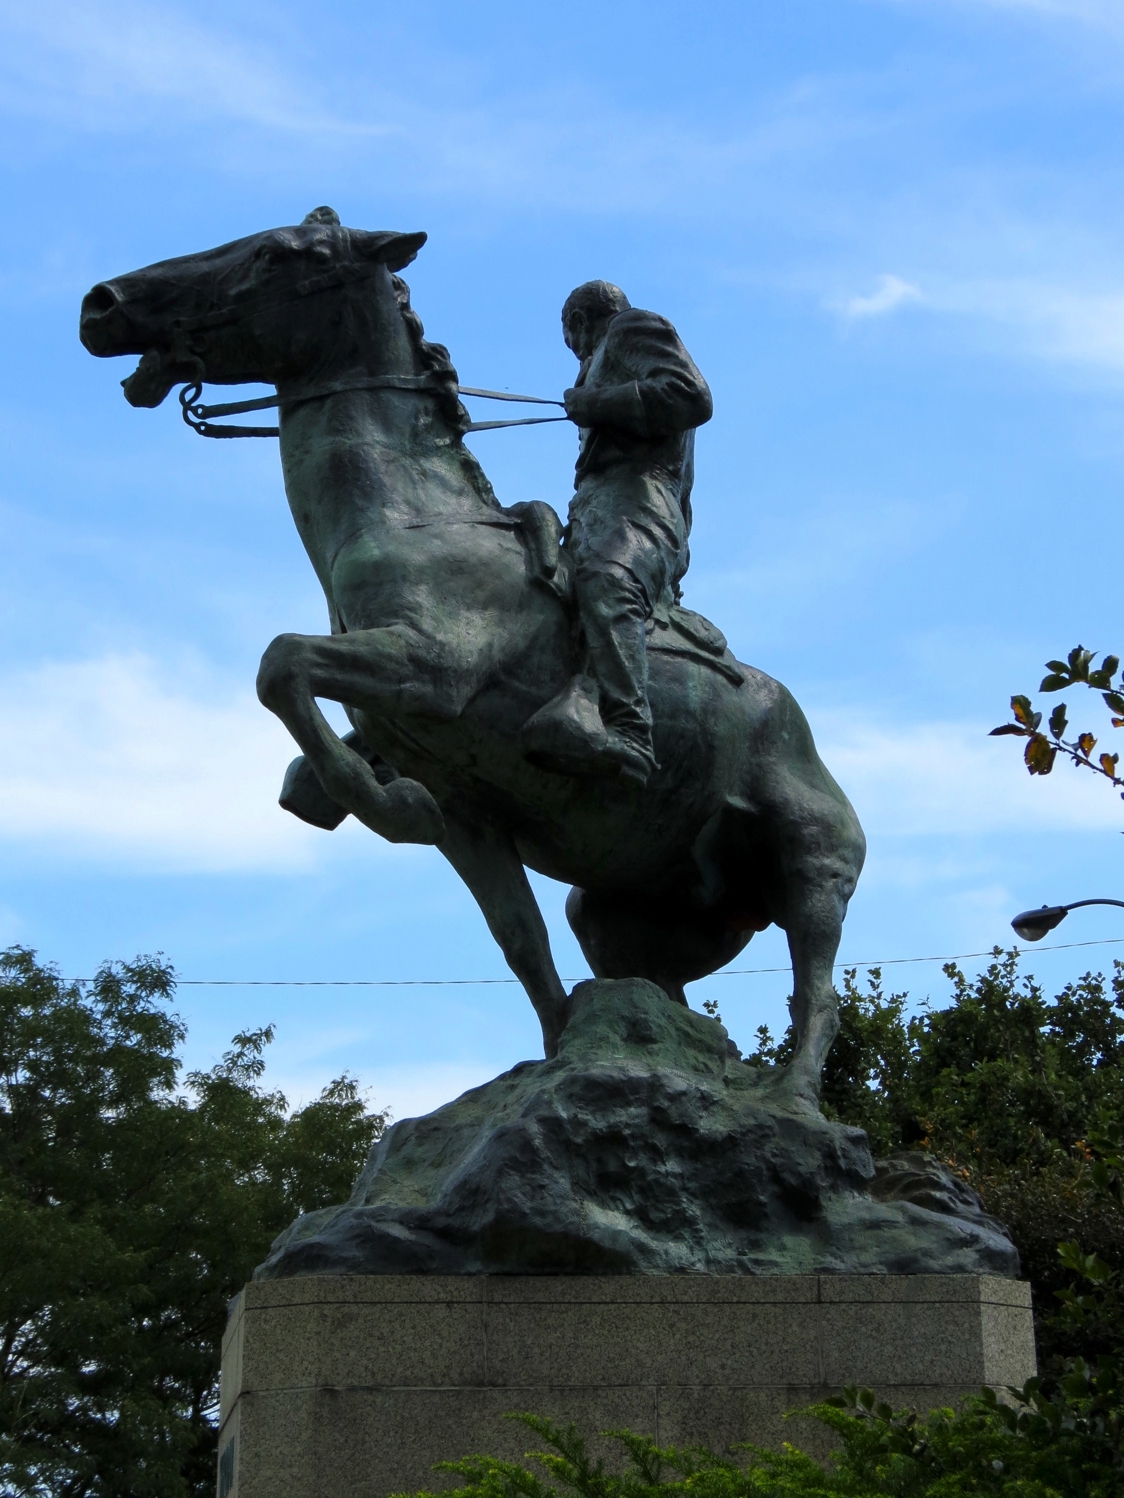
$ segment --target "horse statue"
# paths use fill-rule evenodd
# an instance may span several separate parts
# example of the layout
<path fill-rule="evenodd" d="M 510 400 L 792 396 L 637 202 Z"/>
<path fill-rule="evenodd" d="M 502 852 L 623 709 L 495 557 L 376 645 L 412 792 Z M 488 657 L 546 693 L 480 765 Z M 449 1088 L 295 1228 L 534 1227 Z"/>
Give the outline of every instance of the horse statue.
<path fill-rule="evenodd" d="M 258 698 L 284 722 L 302 752 L 286 776 L 280 804 L 315 825 L 332 829 L 349 813 L 388 841 L 434 844 L 466 883 L 541 1021 L 545 1055 L 555 1056 L 570 1006 L 525 869 L 572 884 L 566 915 L 597 978 L 647 978 L 685 1005 L 683 985 L 720 969 L 772 922 L 787 933 L 793 969 L 791 1091 L 804 1107 L 816 1108 L 822 1065 L 839 1025 L 832 973 L 845 913 L 866 851 L 852 806 L 820 761 L 804 714 L 784 686 L 734 658 L 714 625 L 681 607 L 659 609 L 649 628 L 649 686 L 658 769 L 648 783 L 558 774 L 528 759 L 520 743 L 521 726 L 565 688 L 581 667 L 560 521 L 543 502 L 502 506 L 463 436 L 470 426 L 448 351 L 426 339 L 399 272 L 415 258 L 427 235 L 347 229 L 326 209 L 297 226 L 274 229 L 101 282 L 83 299 L 80 340 L 96 356 L 140 355 L 139 366 L 122 384 L 131 405 L 156 408 L 180 382 L 186 415 L 214 415 L 275 403 L 286 492 L 296 525 L 328 601 L 330 635 L 280 635 L 265 651 L 257 681 Z M 209 409 L 197 405 L 203 383 L 263 382 L 276 386 L 278 399 Z M 338 737 L 318 707 L 319 697 L 342 703 L 354 731 Z"/>

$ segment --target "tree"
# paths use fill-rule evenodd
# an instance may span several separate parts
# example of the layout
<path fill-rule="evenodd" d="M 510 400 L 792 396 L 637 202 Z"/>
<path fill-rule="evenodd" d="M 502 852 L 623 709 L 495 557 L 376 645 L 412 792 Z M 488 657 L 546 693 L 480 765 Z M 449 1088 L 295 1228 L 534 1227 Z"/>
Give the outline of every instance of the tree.
<path fill-rule="evenodd" d="M 236 1036 L 232 1048 L 212 1070 L 191 1072 L 177 1089 L 184 1024 L 167 1008 L 175 989 L 171 966 L 153 957 L 102 967 L 90 984 L 66 983 L 30 951 L 15 947 L 0 955 L 0 1484 L 5 1492 L 59 1498 L 181 1498 L 213 1492 L 219 1350 L 228 1299 L 239 1290 L 276 1235 L 298 1213 L 344 1197 L 388 1115 L 368 1111 L 356 1082 L 345 1074 L 308 1107 L 289 1116 L 285 1098 L 260 1086 L 271 1027 Z"/>
<path fill-rule="evenodd" d="M 1089 769 L 1109 780 L 1124 798 L 1124 778 L 1117 774 L 1120 754 L 1102 751 L 1094 761 L 1093 752 L 1099 740 L 1091 731 L 1083 731 L 1068 740 L 1065 736 L 1069 730 L 1068 711 L 1065 702 L 1057 704 L 1050 715 L 1045 733 L 1042 729 L 1042 713 L 1035 710 L 1029 698 L 1021 694 L 1010 698 L 1013 721 L 991 730 L 991 736 L 1017 736 L 1025 739 L 1024 761 L 1031 775 L 1049 775 L 1059 752 L 1078 766 Z M 1106 655 L 1100 667 L 1094 665 L 1095 653 L 1077 645 L 1064 660 L 1047 661 L 1048 674 L 1040 684 L 1039 691 L 1052 693 L 1081 685 L 1100 692 L 1114 729 L 1124 727 L 1124 675 L 1114 684 L 1113 678 L 1121 663 L 1116 656 Z"/>
<path fill-rule="evenodd" d="M 996 951 L 986 970 L 971 982 L 954 963 L 943 968 L 952 985 L 951 1003 L 909 1015 L 907 994 L 884 995 L 880 971 L 870 970 L 864 992 L 854 969 L 846 972 L 840 1003 L 841 1030 L 824 1069 L 822 1104 L 826 1114 L 866 1130 L 876 1156 L 920 1148 L 943 1159 L 978 1191 L 990 1211 L 1007 1225 L 1019 1250 L 1024 1272 L 1034 1285 L 1038 1343 L 1043 1366 L 1058 1369 L 1067 1356 L 1095 1356 L 1107 1347 L 1105 1328 L 1081 1327 L 1057 1317 L 1057 1295 L 1071 1283 L 1071 1271 L 1058 1255 L 1059 1242 L 1076 1240 L 1115 1270 L 1124 1270 L 1124 1210 L 1095 1188 L 1090 1140 L 1106 1119 L 1124 1120 L 1124 965 L 1118 963 L 1111 984 L 1089 973 L 1049 1000 L 1031 977 L 1019 974 L 1017 952 Z M 791 1037 L 775 1042 L 763 1026 L 750 1065 L 784 1063 L 791 1051 Z"/>

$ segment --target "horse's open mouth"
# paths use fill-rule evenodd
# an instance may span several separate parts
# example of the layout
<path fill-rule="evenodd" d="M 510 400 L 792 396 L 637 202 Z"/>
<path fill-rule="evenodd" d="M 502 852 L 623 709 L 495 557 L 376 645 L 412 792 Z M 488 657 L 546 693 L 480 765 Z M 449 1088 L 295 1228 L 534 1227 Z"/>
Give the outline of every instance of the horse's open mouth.
<path fill-rule="evenodd" d="M 154 408 L 161 404 L 177 381 L 177 375 L 175 367 L 160 350 L 153 348 L 144 353 L 133 373 L 121 382 L 126 399 L 134 407 Z"/>

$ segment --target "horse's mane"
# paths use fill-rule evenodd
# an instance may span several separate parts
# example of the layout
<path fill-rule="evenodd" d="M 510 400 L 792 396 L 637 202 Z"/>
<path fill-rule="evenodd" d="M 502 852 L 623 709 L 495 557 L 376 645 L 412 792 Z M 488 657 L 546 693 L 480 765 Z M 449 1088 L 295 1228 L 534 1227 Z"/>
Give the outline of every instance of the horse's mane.
<path fill-rule="evenodd" d="M 459 377 L 446 346 L 425 339 L 421 319 L 411 306 L 409 287 L 399 276 L 392 274 L 391 278 L 399 311 L 411 341 L 417 353 L 422 370 L 433 375 L 439 384 L 438 404 L 440 412 L 450 429 L 454 439 L 454 449 L 457 453 L 466 479 L 490 508 L 502 509 L 489 480 L 474 454 L 461 440 L 472 421 L 458 394 Z"/>
<path fill-rule="evenodd" d="M 432 374 L 440 383 L 439 405 L 443 416 L 458 437 L 463 435 L 470 423 L 470 416 L 458 397 L 458 375 L 446 346 L 425 339 L 421 319 L 411 306 L 409 286 L 398 276 L 392 274 L 391 278 L 400 314 L 411 341 L 418 355 L 423 372 Z"/>

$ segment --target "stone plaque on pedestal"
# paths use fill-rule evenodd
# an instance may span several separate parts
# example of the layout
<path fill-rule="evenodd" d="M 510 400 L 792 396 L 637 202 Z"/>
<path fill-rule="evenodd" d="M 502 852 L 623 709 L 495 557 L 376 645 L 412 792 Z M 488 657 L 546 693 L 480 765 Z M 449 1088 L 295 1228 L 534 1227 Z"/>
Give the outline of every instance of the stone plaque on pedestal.
<path fill-rule="evenodd" d="M 857 1381 L 891 1402 L 925 1409 L 954 1402 L 964 1394 L 1021 1383 L 1036 1371 L 1029 1284 L 1005 1278 L 969 1275 L 594 1276 L 315 1275 L 252 1283 L 233 1303 L 223 1351 L 219 1498 L 372 1498 L 451 1483 L 431 1470 L 435 1462 L 483 1452 L 517 1460 L 537 1439 L 503 1414 L 525 1410 L 579 1423 L 588 1434 L 624 1426 L 666 1444 L 705 1444 L 718 1451 L 746 1439 L 774 1445 L 783 1439 L 825 1453 L 834 1438 L 814 1421 L 784 1422 L 784 1415 Z"/>

